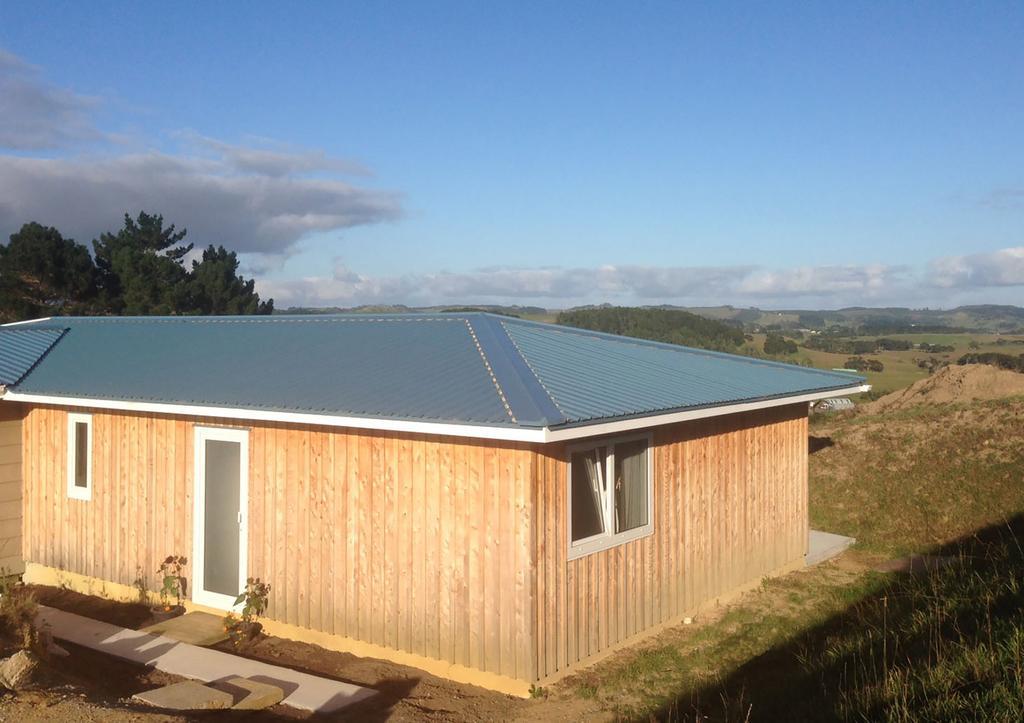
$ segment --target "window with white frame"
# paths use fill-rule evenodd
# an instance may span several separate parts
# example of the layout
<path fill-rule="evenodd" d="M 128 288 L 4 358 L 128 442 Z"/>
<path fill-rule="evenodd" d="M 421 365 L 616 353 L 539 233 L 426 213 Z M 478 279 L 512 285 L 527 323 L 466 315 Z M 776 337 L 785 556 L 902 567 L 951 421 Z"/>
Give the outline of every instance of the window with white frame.
<path fill-rule="evenodd" d="M 652 532 L 652 478 L 649 435 L 606 441 L 588 446 L 577 446 L 570 450 L 568 482 L 570 543 L 569 555 L 571 559 L 642 537 Z"/>
<path fill-rule="evenodd" d="M 92 477 L 92 415 L 72 413 L 68 415 L 68 461 L 67 476 L 68 496 L 76 499 L 87 500 L 91 499 Z"/>

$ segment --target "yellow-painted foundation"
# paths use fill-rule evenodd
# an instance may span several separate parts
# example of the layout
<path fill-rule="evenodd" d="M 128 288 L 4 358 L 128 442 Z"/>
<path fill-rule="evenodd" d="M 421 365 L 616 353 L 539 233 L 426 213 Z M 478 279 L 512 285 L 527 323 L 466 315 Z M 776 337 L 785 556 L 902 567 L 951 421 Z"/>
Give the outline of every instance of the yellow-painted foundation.
<path fill-rule="evenodd" d="M 536 685 L 540 687 L 551 685 L 568 676 L 578 672 L 603 660 L 617 652 L 645 641 L 665 630 L 682 624 L 685 618 L 690 617 L 696 619 L 711 609 L 733 603 L 743 594 L 758 587 L 765 578 L 779 577 L 804 568 L 806 563 L 800 558 L 759 578 L 732 589 L 714 598 L 705 601 L 696 607 L 648 628 L 624 640 L 614 644 L 584 659 L 576 664 L 542 679 Z"/>
<path fill-rule="evenodd" d="M 318 645 L 329 650 L 348 653 L 361 657 L 377 658 L 423 670 L 433 675 L 461 683 L 473 685 L 519 697 L 529 697 L 530 683 L 507 677 L 388 648 L 369 643 L 266 619 L 260 619 L 266 634 L 300 642 Z M 23 578 L 26 583 L 66 588 L 76 592 L 122 602 L 136 602 L 139 596 L 138 590 L 133 587 L 38 564 L 27 561 Z M 224 611 L 194 604 L 190 599 L 183 602 L 187 611 L 201 611 L 223 616 Z"/>
<path fill-rule="evenodd" d="M 361 657 L 377 658 L 423 670 L 433 675 L 461 683 L 474 685 L 518 697 L 529 697 L 532 685 L 526 682 L 369 643 L 263 618 L 264 630 L 267 634 L 299 642 L 318 645 L 329 650 L 348 653 Z M 28 562 L 23 578 L 26 583 L 62 587 L 84 594 L 125 602 L 138 601 L 138 591 L 133 587 L 34 563 Z M 698 617 L 701 613 L 713 607 L 730 603 L 743 593 L 762 584 L 759 578 L 706 602 L 696 608 L 650 628 L 604 650 L 569 668 L 539 681 L 538 685 L 550 685 L 565 677 L 597 662 L 620 650 L 648 639 L 668 628 L 679 624 L 688 616 Z M 777 577 L 802 568 L 804 564 L 802 558 L 770 573 L 764 577 Z M 187 599 L 184 603 L 187 611 L 201 611 L 222 616 L 224 611 L 196 604 Z"/>

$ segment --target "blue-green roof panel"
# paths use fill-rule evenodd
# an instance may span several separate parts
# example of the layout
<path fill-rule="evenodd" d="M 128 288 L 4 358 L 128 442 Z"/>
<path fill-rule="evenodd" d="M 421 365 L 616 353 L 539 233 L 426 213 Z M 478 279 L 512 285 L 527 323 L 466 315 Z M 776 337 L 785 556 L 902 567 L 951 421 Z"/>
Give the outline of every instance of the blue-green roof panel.
<path fill-rule="evenodd" d="M 509 425 L 511 421 L 464 319 L 441 317 L 331 317 L 312 318 L 280 317 L 217 319 L 68 319 L 66 337 L 18 388 L 18 392 L 328 414 Z"/>
<path fill-rule="evenodd" d="M 219 317 L 64 318 L 38 321 L 0 331 L 0 381 L 20 393 L 121 401 L 132 401 L 413 421 L 536 428 L 564 427 L 645 415 L 847 389 L 864 382 L 861 377 L 479 313 L 428 314 Z"/>
<path fill-rule="evenodd" d="M 507 321 L 503 325 L 522 356 L 561 412 L 568 424 L 678 410 L 761 400 L 833 389 L 848 388 L 864 381 L 861 377 L 751 358 L 556 326 L 544 326 Z"/>
<path fill-rule="evenodd" d="M 14 385 L 24 377 L 42 358 L 60 338 L 64 331 L 62 328 L 47 329 L 25 328 L 9 328 L 0 328 L 0 385 Z"/>

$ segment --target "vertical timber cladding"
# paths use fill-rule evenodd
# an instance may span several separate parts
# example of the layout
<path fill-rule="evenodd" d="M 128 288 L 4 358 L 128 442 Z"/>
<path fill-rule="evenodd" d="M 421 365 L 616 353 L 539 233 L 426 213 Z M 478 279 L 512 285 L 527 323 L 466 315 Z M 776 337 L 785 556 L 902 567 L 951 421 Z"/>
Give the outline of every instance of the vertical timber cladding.
<path fill-rule="evenodd" d="M 192 557 L 193 447 L 195 423 L 250 429 L 248 573 L 273 585 L 268 618 L 529 682 L 557 673 L 617 643 L 801 558 L 806 544 L 806 405 L 800 404 L 654 429 L 654 534 L 633 542 L 568 562 L 565 445 L 532 445 L 425 435 L 396 435 L 373 431 L 89 410 L 93 416 L 93 488 L 91 501 L 69 499 L 66 490 L 67 409 L 45 406 L 31 407 L 23 421 L 24 527 L 22 546 L 26 560 L 126 585 L 141 577 L 154 589 L 158 562 L 170 553 Z"/>
<path fill-rule="evenodd" d="M 651 536 L 568 561 L 567 465 L 565 444 L 539 449 L 535 517 L 535 596 L 537 675 L 542 680 L 657 624 L 675 619 L 703 603 L 801 559 L 807 550 L 807 405 L 798 404 L 660 427 L 654 429 L 654 530 Z"/>
<path fill-rule="evenodd" d="M 20 574 L 24 569 L 22 550 L 22 418 L 24 414 L 24 408 L 21 404 L 9 403 L 0 404 L 0 570 L 10 574 Z"/>
<path fill-rule="evenodd" d="M 193 424 L 185 418 L 75 409 L 92 416 L 92 488 L 90 500 L 70 499 L 67 490 L 67 409 L 47 406 L 32 406 L 26 414 L 23 425 L 24 515 L 23 551 L 27 561 L 126 585 L 142 580 L 151 591 L 158 587 L 156 568 L 165 557 L 174 553 L 191 557 Z"/>
<path fill-rule="evenodd" d="M 25 455 L 25 560 L 131 586 L 141 576 L 154 590 L 157 565 L 167 554 L 192 555 L 194 426 L 200 424 L 250 429 L 248 573 L 272 584 L 268 618 L 526 681 L 535 680 L 531 596 L 532 492 L 537 456 L 528 445 L 425 435 L 392 435 L 372 431 L 89 410 L 93 417 L 93 485 L 91 501 L 69 499 L 66 490 L 67 409 L 36 405 L 26 415 L 23 432 Z"/>

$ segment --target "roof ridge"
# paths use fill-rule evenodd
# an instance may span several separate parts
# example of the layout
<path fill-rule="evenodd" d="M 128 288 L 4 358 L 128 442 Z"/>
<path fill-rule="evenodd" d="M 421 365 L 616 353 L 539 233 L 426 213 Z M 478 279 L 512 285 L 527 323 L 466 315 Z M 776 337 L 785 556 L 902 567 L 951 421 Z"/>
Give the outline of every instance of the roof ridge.
<path fill-rule="evenodd" d="M 512 410 L 507 398 L 495 374 L 491 364 L 481 345 L 476 333 L 468 319 L 463 319 L 474 344 L 497 391 L 499 397 L 507 413 L 514 424 L 518 424 L 516 417 Z"/>
<path fill-rule="evenodd" d="M 499 386 L 503 389 L 518 424 L 548 426 L 563 423 L 567 418 L 539 379 L 502 325 L 500 316 L 481 314 L 465 321 L 474 330 L 475 335 Z"/>
<path fill-rule="evenodd" d="M 568 416 L 556 399 L 544 383 L 531 363 L 516 341 L 509 335 L 503 321 L 498 321 L 506 337 L 514 348 L 517 354 L 521 359 L 533 378 L 542 389 L 544 393 L 561 416 L 563 420 L 568 419 Z"/>

